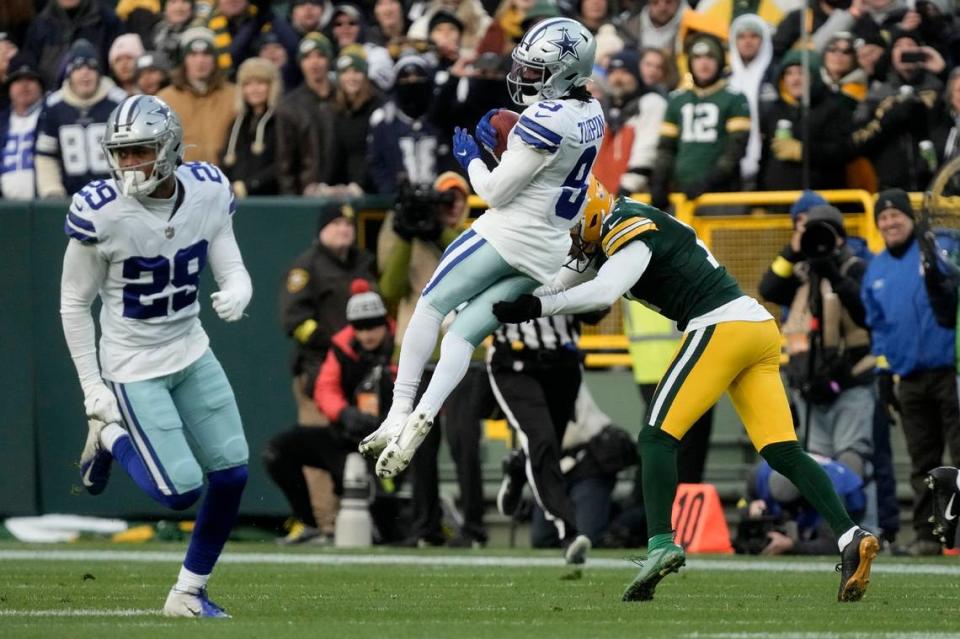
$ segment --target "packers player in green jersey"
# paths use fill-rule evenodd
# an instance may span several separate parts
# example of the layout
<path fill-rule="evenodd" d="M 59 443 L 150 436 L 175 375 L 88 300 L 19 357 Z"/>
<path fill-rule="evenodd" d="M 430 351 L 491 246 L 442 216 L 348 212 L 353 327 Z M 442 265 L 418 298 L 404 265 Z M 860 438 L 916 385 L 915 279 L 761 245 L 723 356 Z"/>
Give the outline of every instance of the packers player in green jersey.
<path fill-rule="evenodd" d="M 612 305 L 621 295 L 644 303 L 677 323 L 684 336 L 681 346 L 655 392 L 639 435 L 643 489 L 649 534 L 648 555 L 623 597 L 624 601 L 650 600 L 659 581 L 685 564 L 684 549 L 674 543 L 671 515 L 677 484 L 677 448 L 692 424 L 727 391 L 755 447 L 774 469 L 789 479 L 830 525 L 837 536 L 841 556 L 838 601 L 857 601 L 863 596 L 879 546 L 877 538 L 854 524 L 825 473 L 799 446 L 779 372 L 780 336 L 775 320 L 756 300 L 744 294 L 735 280 L 712 255 L 691 227 L 656 208 L 623 197 L 614 205 L 608 197 L 589 201 L 579 230 L 581 243 L 592 254 L 580 261 L 586 268 L 561 272 L 556 281 L 514 301 L 495 303 L 494 312 L 500 321 L 517 323 L 545 315 L 583 313 Z"/>

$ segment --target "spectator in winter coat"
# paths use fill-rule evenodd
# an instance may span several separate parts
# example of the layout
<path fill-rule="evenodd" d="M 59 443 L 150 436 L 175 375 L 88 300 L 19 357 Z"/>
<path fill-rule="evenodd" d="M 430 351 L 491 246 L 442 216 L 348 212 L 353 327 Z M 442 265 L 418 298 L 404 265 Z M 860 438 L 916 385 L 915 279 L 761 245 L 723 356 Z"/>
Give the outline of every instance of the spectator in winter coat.
<path fill-rule="evenodd" d="M 801 52 L 792 50 L 784 57 L 779 76 L 779 95 L 776 101 L 765 107 L 761 117 L 761 132 L 763 144 L 758 185 L 763 190 L 786 190 L 843 188 L 845 184 L 845 166 L 851 152 L 849 138 L 852 127 L 852 114 L 837 96 L 827 90 L 820 79 L 819 60 L 815 54 L 811 54 L 808 75 L 810 83 L 809 139 L 807 145 L 803 144 L 801 105 L 804 82 Z M 803 153 L 809 153 L 810 185 L 803 184 Z"/>
<path fill-rule="evenodd" d="M 812 27 L 810 41 L 815 52 L 821 53 L 832 35 L 838 32 L 851 30 L 856 19 L 852 12 L 849 0 L 817 0 L 813 5 L 812 9 L 800 8 L 790 11 L 777 26 L 773 41 L 775 56 L 779 59 L 790 49 L 799 47 L 802 30 L 801 19 Z"/>
<path fill-rule="evenodd" d="M 298 47 L 298 62 L 304 78 L 304 83 L 281 98 L 276 110 L 277 156 L 279 160 L 280 193 L 291 195 L 302 195 L 307 188 L 314 184 L 324 183 L 331 168 L 328 164 L 332 157 L 329 150 L 333 138 L 331 104 L 335 96 L 335 88 L 330 81 L 330 63 L 333 55 L 330 41 L 322 33 L 313 32 L 304 37 Z"/>
<path fill-rule="evenodd" d="M 429 36 L 429 28 L 430 20 L 437 11 L 447 11 L 453 13 L 463 26 L 462 38 L 464 55 L 472 55 L 491 22 L 491 19 L 480 0 L 461 0 L 453 2 L 449 0 L 431 0 L 427 5 L 422 15 L 416 18 L 409 28 L 407 35 L 412 40 L 427 40 Z"/>
<path fill-rule="evenodd" d="M 769 100 L 775 92 L 770 81 L 773 52 L 770 28 L 757 14 L 743 14 L 736 18 L 731 25 L 731 34 L 729 46 L 730 63 L 732 70 L 729 80 L 730 88 L 744 94 L 750 107 L 751 125 L 750 135 L 744 157 L 741 161 L 741 177 L 745 184 L 751 185 L 756 183 L 762 145 L 760 128 L 761 100 Z"/>
<path fill-rule="evenodd" d="M 871 331 L 873 353 L 881 360 L 880 364 L 899 377 L 899 405 L 903 430 L 911 463 L 911 482 L 914 493 L 913 524 L 917 539 L 909 549 L 913 555 L 940 555 L 942 547 L 931 530 L 932 496 L 924 481 L 928 471 L 941 464 L 945 448 L 953 465 L 960 465 L 960 410 L 957 397 L 954 329 L 941 326 L 934 313 L 927 290 L 924 264 L 936 264 L 937 259 L 917 235 L 913 208 L 906 193 L 900 189 L 889 189 L 878 194 L 874 210 L 877 224 L 886 248 L 870 262 L 861 287 L 861 294 L 866 311 L 866 322 Z"/>
<path fill-rule="evenodd" d="M 365 190 L 367 186 L 366 148 L 371 114 L 381 105 L 374 88 L 366 75 L 367 66 L 362 49 L 358 48 L 340 55 L 336 61 L 337 81 L 337 92 L 333 112 L 333 153 L 338 162 L 332 164 L 328 185 L 350 185 L 357 190 Z"/>
<path fill-rule="evenodd" d="M 242 63 L 237 73 L 238 90 L 236 108 L 238 115 L 231 128 L 226 147 L 220 165 L 231 182 L 236 196 L 241 198 L 251 195 L 276 195 L 280 192 L 277 178 L 276 137 L 273 118 L 282 85 L 278 71 L 274 65 L 264 58 L 248 58 Z"/>
<path fill-rule="evenodd" d="M 855 47 L 855 38 L 848 32 L 839 32 L 831 37 L 823 53 L 823 63 L 820 69 L 820 77 L 825 86 L 832 92 L 842 98 L 852 113 L 866 97 L 868 88 L 868 77 L 865 71 L 859 67 Z"/>
<path fill-rule="evenodd" d="M 949 76 L 942 98 L 939 100 L 931 126 L 931 139 L 934 143 L 939 163 L 943 165 L 956 157 L 960 156 L 960 68 L 953 70 Z M 953 195 L 960 194 L 960 190 L 954 178 L 954 188 L 947 193 Z"/>
<path fill-rule="evenodd" d="M 400 59 L 395 66 L 396 78 L 394 97 L 375 111 L 371 117 L 370 130 L 367 146 L 368 165 L 374 193 L 395 194 L 403 178 L 416 185 L 428 185 L 436 178 L 439 166 L 450 163 L 450 148 L 446 138 L 441 138 L 430 109 L 434 99 L 433 67 L 422 56 L 408 55 Z"/>
<path fill-rule="evenodd" d="M 932 173 L 919 153 L 919 143 L 930 138 L 930 118 L 943 86 L 937 76 L 944 68 L 944 61 L 934 49 L 924 46 L 917 33 L 899 31 L 892 34 L 890 47 L 892 68 L 886 82 L 871 90 L 854 117 L 858 127 L 852 135 L 856 151 L 871 160 L 875 168 L 880 188 L 896 187 L 911 190 L 925 189 Z M 912 61 L 909 56 L 924 55 L 924 62 Z"/>
<path fill-rule="evenodd" d="M 22 48 L 29 52 L 36 61 L 45 86 L 57 86 L 61 80 L 62 61 L 65 54 L 74 42 L 82 38 L 90 43 L 95 52 L 99 70 L 107 69 L 107 53 L 112 43 L 123 31 L 123 26 L 109 5 L 98 0 L 50 0 L 45 7 L 31 23 Z"/>
<path fill-rule="evenodd" d="M 653 48 L 669 51 L 673 51 L 676 47 L 677 36 L 683 14 L 690 9 L 686 0 L 652 0 L 642 5 L 642 9 L 626 18 L 620 25 L 620 31 L 624 38 L 626 44 L 632 44 L 639 48 Z"/>
<path fill-rule="evenodd" d="M 270 0 L 216 0 L 215 9 L 205 24 L 214 34 L 216 64 L 228 78 L 233 78 L 238 67 L 246 59 L 255 55 L 255 47 L 258 36 L 262 31 L 270 29 L 271 21 L 273 15 Z"/>
<path fill-rule="evenodd" d="M 708 191 L 739 191 L 740 179 L 740 162 L 744 155 L 750 129 L 749 105 L 743 94 L 731 91 L 722 77 L 725 59 L 724 49 L 719 39 L 707 34 L 696 34 L 689 39 L 687 63 L 694 82 L 694 87 L 671 94 L 661 129 L 656 162 L 651 183 L 652 202 L 660 209 L 669 206 L 667 196 L 670 191 L 681 191 L 691 200 Z"/>
<path fill-rule="evenodd" d="M 108 55 L 111 75 L 116 84 L 128 95 L 137 94 L 136 75 L 136 60 L 145 52 L 139 36 L 135 34 L 124 34 L 116 39 L 111 46 Z"/>
<path fill-rule="evenodd" d="M 181 41 L 182 64 L 172 72 L 172 84 L 159 92 L 157 96 L 165 101 L 179 116 L 184 128 L 185 161 L 217 162 L 224 147 L 229 127 L 236 115 L 236 86 L 226 80 L 223 73 L 216 65 L 213 34 L 210 30 L 198 27 L 184 32 Z"/>
<path fill-rule="evenodd" d="M 649 191 L 649 179 L 652 174 L 659 134 L 667 103 L 661 95 L 642 86 L 639 76 L 639 59 L 633 50 L 623 50 L 610 60 L 607 73 L 609 89 L 604 106 L 606 127 L 601 147 L 593 171 L 598 180 L 611 191 L 627 194 Z"/>
<path fill-rule="evenodd" d="M 166 0 L 161 17 L 153 26 L 148 37 L 144 41 L 148 48 L 164 53 L 169 61 L 175 61 L 179 58 L 180 35 L 198 21 L 194 12 L 194 0 Z"/>
<path fill-rule="evenodd" d="M 47 96 L 38 124 L 36 149 L 37 195 L 41 198 L 62 198 L 77 192 L 93 179 L 109 177 L 110 168 L 100 144 L 109 114 L 126 96 L 111 80 L 101 74 L 98 54 L 89 42 L 81 39 L 72 46 L 67 56 L 66 77 L 60 89 Z"/>
<path fill-rule="evenodd" d="M 165 54 L 158 51 L 147 51 L 137 59 L 135 65 L 135 79 L 138 93 L 148 95 L 156 95 L 161 90 L 169 85 L 170 79 L 171 65 Z"/>
<path fill-rule="evenodd" d="M 352 283 L 353 294 L 345 305 L 348 324 L 334 335 L 312 394 L 315 405 L 329 421 L 329 426 L 297 426 L 276 436 L 268 443 L 263 456 L 267 471 L 287 498 L 298 523 L 281 543 L 299 543 L 331 534 L 330 522 L 319 521 L 311 504 L 312 490 L 305 478 L 305 469 L 320 469 L 330 473 L 336 495 L 342 493 L 346 456 L 356 452 L 357 443 L 377 426 L 389 407 L 392 397 L 394 371 L 389 362 L 394 344 L 392 323 L 388 318 L 383 300 L 370 290 L 366 281 L 361 279 Z M 379 510 L 375 505 L 373 515 L 381 537 L 391 537 L 387 532 L 392 526 L 389 517 L 379 517 Z"/>
<path fill-rule="evenodd" d="M 10 106 L 0 112 L 0 198 L 11 200 L 33 200 L 36 196 L 35 149 L 38 120 L 43 104 L 43 87 L 42 80 L 34 65 L 24 51 L 12 57 L 8 66 L 3 89 L 9 93 Z"/>

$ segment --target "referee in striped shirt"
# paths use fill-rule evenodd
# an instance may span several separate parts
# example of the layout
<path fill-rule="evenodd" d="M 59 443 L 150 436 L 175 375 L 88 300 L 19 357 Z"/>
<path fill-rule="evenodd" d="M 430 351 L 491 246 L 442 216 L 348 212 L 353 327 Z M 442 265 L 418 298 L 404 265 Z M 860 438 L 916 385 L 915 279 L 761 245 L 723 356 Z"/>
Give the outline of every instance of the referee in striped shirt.
<path fill-rule="evenodd" d="M 493 334 L 493 347 L 488 350 L 487 359 L 491 387 L 498 403 L 515 433 L 525 458 L 523 474 L 530 485 L 535 499 L 548 521 L 554 525 L 562 545 L 567 548 L 578 536 L 573 504 L 567 492 L 567 484 L 560 467 L 561 444 L 567 425 L 573 418 L 575 403 L 582 378 L 582 356 L 578 346 L 580 322 L 597 323 L 605 312 L 573 316 L 554 316 L 538 318 L 519 324 L 504 324 Z M 498 509 L 504 516 L 512 516 L 518 504 L 523 485 L 522 477 L 516 468 L 511 472 L 505 463 L 506 476 L 497 500 Z"/>

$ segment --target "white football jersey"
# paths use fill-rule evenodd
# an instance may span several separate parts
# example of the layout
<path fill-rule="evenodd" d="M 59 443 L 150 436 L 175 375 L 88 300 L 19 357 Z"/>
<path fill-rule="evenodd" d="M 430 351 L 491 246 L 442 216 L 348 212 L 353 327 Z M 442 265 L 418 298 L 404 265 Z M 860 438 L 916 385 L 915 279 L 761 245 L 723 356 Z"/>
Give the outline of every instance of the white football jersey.
<path fill-rule="evenodd" d="M 208 248 L 218 234 L 231 225 L 236 206 L 229 182 L 218 168 L 205 162 L 182 164 L 175 173 L 183 192 L 179 205 L 167 220 L 148 210 L 135 198 L 122 196 L 113 179 L 93 181 L 74 195 L 65 223 L 66 235 L 87 244 L 95 244 L 98 253 L 108 265 L 106 278 L 99 293 L 101 298 L 99 354 L 103 377 L 108 380 L 126 383 L 159 377 L 179 371 L 198 359 L 208 348 L 209 340 L 199 321 L 199 280 L 207 261 Z"/>
<path fill-rule="evenodd" d="M 543 163 L 527 185 L 510 200 L 487 210 L 472 227 L 493 246 L 509 264 L 544 283 L 550 281 L 566 260 L 570 245 L 569 229 L 579 223 L 586 201 L 588 179 L 601 145 L 605 126 L 603 111 L 598 101 L 565 100 L 541 101 L 526 108 L 509 135 L 504 158 L 520 144 L 535 149 L 543 155 Z"/>

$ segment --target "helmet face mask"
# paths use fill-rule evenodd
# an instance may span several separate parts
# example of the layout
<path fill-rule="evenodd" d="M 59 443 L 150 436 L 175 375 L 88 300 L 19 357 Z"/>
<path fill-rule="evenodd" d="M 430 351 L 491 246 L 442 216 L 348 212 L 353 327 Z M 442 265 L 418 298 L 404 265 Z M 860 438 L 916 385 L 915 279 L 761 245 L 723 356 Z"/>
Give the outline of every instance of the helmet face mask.
<path fill-rule="evenodd" d="M 575 88 L 586 85 L 593 71 L 596 45 L 593 35 L 580 23 L 570 18 L 552 18 L 536 24 L 530 28 L 512 52 L 513 66 L 506 79 L 511 97 L 517 105 L 529 105 L 541 100 L 559 99 L 569 95 Z"/>
<path fill-rule="evenodd" d="M 586 202 L 580 224 L 573 227 L 571 233 L 573 242 L 571 253 L 572 260 L 567 264 L 568 268 L 581 272 L 589 265 L 590 260 L 600 247 L 603 221 L 611 213 L 614 203 L 614 196 L 591 174 L 588 179 Z"/>
<path fill-rule="evenodd" d="M 153 96 L 131 96 L 119 104 L 108 118 L 102 146 L 114 179 L 124 196 L 148 196 L 166 179 L 172 175 L 183 158 L 182 127 L 176 113 L 161 100 Z M 122 166 L 118 151 L 134 147 L 152 147 L 155 151 L 154 159 L 129 166 Z"/>

